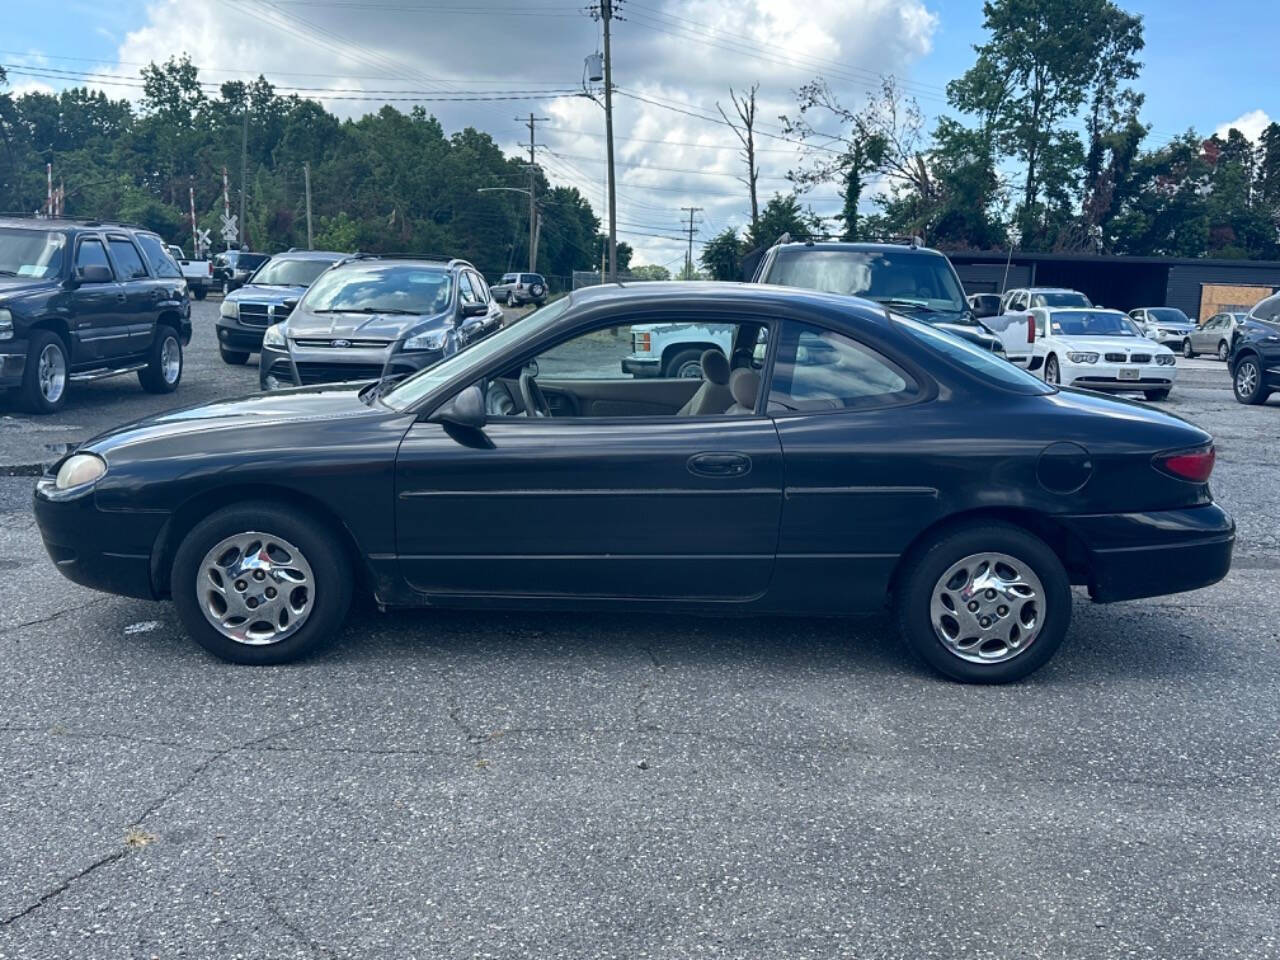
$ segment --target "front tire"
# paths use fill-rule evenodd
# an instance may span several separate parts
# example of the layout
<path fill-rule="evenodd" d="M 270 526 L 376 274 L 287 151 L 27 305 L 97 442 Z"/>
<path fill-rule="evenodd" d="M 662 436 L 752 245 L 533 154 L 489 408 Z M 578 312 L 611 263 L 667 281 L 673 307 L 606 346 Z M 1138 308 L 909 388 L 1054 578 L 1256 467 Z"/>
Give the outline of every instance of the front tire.
<path fill-rule="evenodd" d="M 22 382 L 18 390 L 19 405 L 28 412 L 39 414 L 50 414 L 62 409 L 65 404 L 69 377 L 69 366 L 66 345 L 58 335 L 49 330 L 37 329 L 31 333 Z"/>
<path fill-rule="evenodd" d="M 1230 351 L 1229 344 L 1225 341 L 1220 341 L 1217 350 L 1217 358 L 1221 361 L 1225 362 L 1229 359 Z"/>
<path fill-rule="evenodd" d="M 195 299 L 202 302 L 206 297 L 208 291 L 204 288 L 195 288 L 192 292 Z"/>
<path fill-rule="evenodd" d="M 268 501 L 253 501 L 221 509 L 194 526 L 180 544 L 171 570 L 170 589 L 177 612 L 192 639 L 218 658 L 241 664 L 266 665 L 292 661 L 314 653 L 337 635 L 350 608 L 354 575 L 349 558 L 338 539 L 311 515 L 286 505 Z"/>
<path fill-rule="evenodd" d="M 1059 362 L 1055 355 L 1051 355 L 1046 359 L 1044 371 L 1044 382 L 1054 385 L 1060 385 L 1061 380 Z"/>
<path fill-rule="evenodd" d="M 1248 405 L 1263 405 L 1270 395 L 1270 391 L 1264 388 L 1262 368 L 1257 358 L 1248 354 L 1237 363 L 1233 379 L 1233 391 L 1238 402 Z"/>
<path fill-rule="evenodd" d="M 664 366 L 663 373 L 664 378 L 697 379 L 702 379 L 703 373 L 701 362 L 702 350 L 692 349 L 678 352 L 669 359 Z"/>
<path fill-rule="evenodd" d="M 244 365 L 248 361 L 250 354 L 247 352 L 228 350 L 220 346 L 219 350 L 221 358 L 225 363 L 232 365 Z"/>
<path fill-rule="evenodd" d="M 156 334 L 150 353 L 148 366 L 138 372 L 138 379 L 143 389 L 148 393 L 159 394 L 171 393 L 176 390 L 181 380 L 183 369 L 183 353 L 181 344 L 177 334 L 171 327 L 161 325 L 156 327 Z"/>
<path fill-rule="evenodd" d="M 1059 558 L 1045 542 L 1012 524 L 986 522 L 956 527 L 913 551 L 906 560 L 897 595 L 898 620 L 902 636 L 912 651 L 931 667 L 951 679 L 972 683 L 995 684 L 1015 681 L 1030 675 L 1050 660 L 1064 640 L 1071 618 L 1071 595 L 1068 576 Z"/>
<path fill-rule="evenodd" d="M 1182 351 L 1184 358 L 1189 359 L 1194 359 L 1197 355 L 1193 347 L 1190 339 L 1186 338 L 1183 342 Z"/>
<path fill-rule="evenodd" d="M 508 307 L 514 308 L 518 306 L 514 293 L 509 291 L 506 296 L 505 305 Z"/>

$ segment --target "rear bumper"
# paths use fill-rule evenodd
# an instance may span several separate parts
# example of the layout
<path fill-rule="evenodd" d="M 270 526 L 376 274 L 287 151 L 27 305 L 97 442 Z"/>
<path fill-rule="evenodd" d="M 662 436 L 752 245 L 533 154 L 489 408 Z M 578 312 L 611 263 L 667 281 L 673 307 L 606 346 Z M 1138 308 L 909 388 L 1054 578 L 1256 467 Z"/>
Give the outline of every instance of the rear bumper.
<path fill-rule="evenodd" d="M 1235 534 L 1234 519 L 1214 503 L 1191 508 L 1145 513 L 1064 517 L 1064 523 L 1087 548 L 1090 566 L 1088 585 L 1091 598 L 1101 603 L 1172 594 L 1206 587 L 1222 580 L 1230 570 Z"/>

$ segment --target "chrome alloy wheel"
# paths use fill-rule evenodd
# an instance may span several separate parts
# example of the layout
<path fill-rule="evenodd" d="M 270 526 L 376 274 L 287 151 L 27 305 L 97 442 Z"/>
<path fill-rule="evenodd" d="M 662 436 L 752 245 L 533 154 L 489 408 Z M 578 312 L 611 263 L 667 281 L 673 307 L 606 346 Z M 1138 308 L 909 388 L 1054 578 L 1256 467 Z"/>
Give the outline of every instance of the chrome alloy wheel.
<path fill-rule="evenodd" d="M 299 630 L 306 621 L 315 605 L 315 582 L 312 569 L 299 549 L 283 538 L 251 530 L 225 538 L 207 552 L 198 568 L 195 585 L 201 608 L 210 624 L 225 637 L 238 643 L 257 646 L 278 643 Z"/>
<path fill-rule="evenodd" d="M 1237 368 L 1235 385 L 1237 394 L 1244 397 L 1251 397 L 1258 385 L 1259 371 L 1257 365 L 1250 361 L 1245 361 Z"/>
<path fill-rule="evenodd" d="M 177 382 L 181 371 L 181 349 L 175 336 L 167 335 L 162 343 L 160 359 L 160 369 L 165 382 L 171 385 Z"/>
<path fill-rule="evenodd" d="M 38 380 L 41 393 L 44 399 L 51 404 L 57 403 L 65 390 L 67 378 L 66 358 L 61 350 L 53 343 L 48 343 L 42 350 L 38 359 Z"/>
<path fill-rule="evenodd" d="M 931 595 L 930 618 L 936 635 L 950 653 L 968 662 L 990 664 L 1007 661 L 1023 653 L 1039 635 L 1045 619 L 1045 591 L 1039 577 L 1022 561 L 1003 553 L 980 553 L 968 556 L 949 567 L 937 581 Z"/>

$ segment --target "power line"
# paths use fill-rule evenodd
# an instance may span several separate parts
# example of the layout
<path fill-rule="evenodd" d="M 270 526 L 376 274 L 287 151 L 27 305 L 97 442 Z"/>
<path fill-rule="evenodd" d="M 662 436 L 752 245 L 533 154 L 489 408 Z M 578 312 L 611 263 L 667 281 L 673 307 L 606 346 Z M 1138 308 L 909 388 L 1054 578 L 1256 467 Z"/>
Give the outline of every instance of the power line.
<path fill-rule="evenodd" d="M 680 209 L 689 213 L 688 236 L 688 252 L 686 262 L 686 270 L 685 274 L 686 278 L 692 278 L 693 272 L 692 252 L 695 232 L 695 226 L 694 219 L 695 213 L 703 211 L 702 207 L 689 206 Z"/>

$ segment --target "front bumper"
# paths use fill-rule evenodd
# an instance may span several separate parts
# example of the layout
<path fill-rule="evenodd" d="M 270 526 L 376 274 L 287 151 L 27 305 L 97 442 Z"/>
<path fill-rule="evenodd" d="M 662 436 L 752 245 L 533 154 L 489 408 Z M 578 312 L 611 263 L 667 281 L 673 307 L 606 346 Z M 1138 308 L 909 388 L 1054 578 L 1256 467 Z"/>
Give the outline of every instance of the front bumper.
<path fill-rule="evenodd" d="M 1140 391 L 1172 388 L 1176 377 L 1177 366 L 1152 363 L 1134 364 L 1120 364 L 1100 362 L 1091 364 L 1077 364 L 1061 359 L 1060 370 L 1062 385 L 1101 391 Z M 1121 370 L 1137 370 L 1137 379 L 1121 378 Z"/>
<path fill-rule="evenodd" d="M 1229 572 L 1235 536 L 1235 523 L 1228 513 L 1214 503 L 1196 507 L 1145 513 L 1065 517 L 1063 522 L 1087 549 L 1089 560 L 1088 586 L 1091 598 L 1101 603 L 1172 594 L 1206 587 L 1223 579 Z"/>
<path fill-rule="evenodd" d="M 158 599 L 152 575 L 152 551 L 168 514 L 155 511 L 111 511 L 98 509 L 93 491 L 65 500 L 51 498 L 54 478 L 46 476 L 38 480 L 34 494 L 34 513 L 46 550 L 60 573 L 74 582 L 99 591 L 144 599 Z"/>
<path fill-rule="evenodd" d="M 241 325 L 238 321 L 233 321 L 228 318 L 220 317 L 216 323 L 216 329 L 219 345 L 227 350 L 241 352 L 258 352 L 261 348 L 266 328 Z"/>
<path fill-rule="evenodd" d="M 16 387 L 21 385 L 23 378 L 28 349 L 28 344 L 26 340 L 11 340 L 3 343 L 3 351 L 0 355 L 0 388 Z"/>
<path fill-rule="evenodd" d="M 411 374 L 433 365 L 445 357 L 444 351 L 402 351 L 392 354 L 388 363 L 388 349 L 334 348 L 294 348 L 292 362 L 287 349 L 270 345 L 262 345 L 259 361 L 259 383 L 262 390 L 286 389 L 294 386 L 330 383 L 373 381 L 384 375 Z M 297 383 L 294 373 L 295 365 L 301 383 Z"/>
<path fill-rule="evenodd" d="M 660 376 L 661 360 L 629 356 L 621 359 L 621 367 L 623 372 L 637 377 L 646 377 L 650 378 Z"/>

